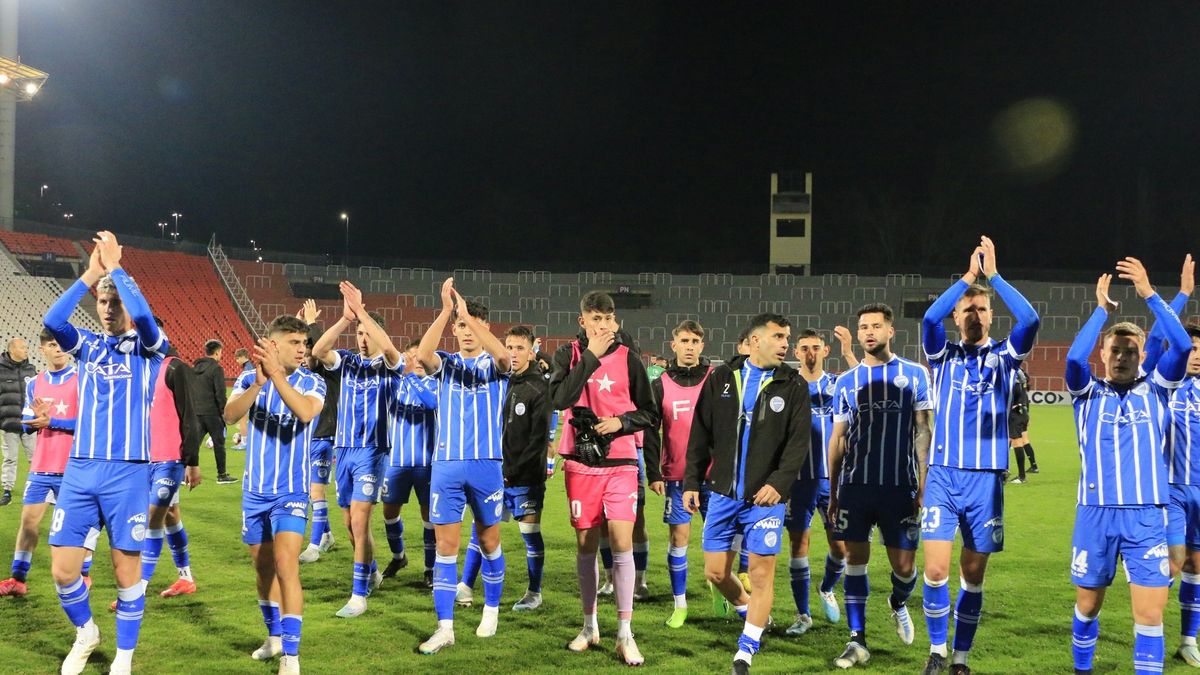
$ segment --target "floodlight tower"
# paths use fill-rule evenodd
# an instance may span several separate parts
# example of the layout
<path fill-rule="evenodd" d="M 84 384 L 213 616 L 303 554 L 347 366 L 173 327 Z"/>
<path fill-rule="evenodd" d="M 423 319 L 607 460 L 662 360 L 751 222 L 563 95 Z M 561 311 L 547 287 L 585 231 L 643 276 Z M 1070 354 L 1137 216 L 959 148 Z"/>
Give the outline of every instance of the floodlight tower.
<path fill-rule="evenodd" d="M 48 77 L 46 73 L 20 63 L 18 55 L 18 0 L 0 0 L 0 229 L 13 230 L 14 221 L 15 133 L 16 102 L 31 100 L 39 91 Z"/>

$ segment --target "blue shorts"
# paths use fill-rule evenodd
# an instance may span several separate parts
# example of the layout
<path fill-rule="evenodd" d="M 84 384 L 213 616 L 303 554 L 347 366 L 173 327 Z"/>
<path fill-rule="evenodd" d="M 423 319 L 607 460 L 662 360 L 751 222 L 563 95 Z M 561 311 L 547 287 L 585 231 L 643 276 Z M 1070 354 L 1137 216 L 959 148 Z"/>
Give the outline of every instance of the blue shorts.
<path fill-rule="evenodd" d="M 1004 540 L 1003 517 L 1003 477 L 1001 471 L 969 470 L 935 465 L 930 467 L 927 476 L 921 515 L 921 534 L 924 539 L 936 541 L 954 541 L 956 532 L 961 531 L 964 548 L 981 553 L 1002 552 Z"/>
<path fill-rule="evenodd" d="M 311 483 L 316 484 L 328 485 L 331 477 L 333 462 L 333 444 L 331 438 L 312 438 L 309 448 L 310 478 Z"/>
<path fill-rule="evenodd" d="M 381 500 L 384 504 L 407 504 L 411 493 L 415 491 L 419 504 L 428 508 L 429 502 L 431 471 L 431 467 L 427 466 L 411 467 L 400 467 L 388 466 L 385 470 L 384 479 L 380 490 Z"/>
<path fill-rule="evenodd" d="M 244 491 L 242 501 L 242 539 L 245 544 L 254 545 L 272 542 L 278 532 L 293 532 L 303 536 L 306 529 L 309 498 L 307 493 L 287 493 L 279 495 L 262 495 Z"/>
<path fill-rule="evenodd" d="M 830 491 L 828 479 L 798 479 L 793 484 L 787 506 L 784 527 L 790 532 L 803 532 L 809 530 L 814 513 L 818 513 L 827 529 L 831 526 L 827 514 L 829 502 Z"/>
<path fill-rule="evenodd" d="M 1072 541 L 1070 572 L 1072 583 L 1085 588 L 1097 588 L 1110 586 L 1116 574 L 1118 554 L 1123 561 L 1129 583 L 1150 587 L 1166 587 L 1171 582 L 1166 531 L 1167 512 L 1165 508 L 1157 506 L 1119 507 L 1077 506 L 1075 526 Z"/>
<path fill-rule="evenodd" d="M 540 485 L 505 487 L 503 501 L 505 511 L 514 518 L 521 518 L 525 516 L 539 514 L 543 509 L 545 494 L 545 484 Z"/>
<path fill-rule="evenodd" d="M 499 522 L 503 513 L 504 483 L 501 460 L 464 460 L 460 461 L 435 461 L 433 465 L 430 493 L 430 522 L 441 525 L 461 523 L 467 506 L 470 505 L 477 525 L 487 527 Z"/>
<path fill-rule="evenodd" d="M 712 493 L 709 497 L 708 511 L 703 530 L 703 550 L 707 553 L 729 552 L 733 550 L 733 542 L 737 535 L 742 535 L 742 550 L 761 556 L 776 556 L 780 550 L 786 505 L 781 503 L 774 506 L 756 506 L 749 502 L 733 499 L 718 493 Z"/>
<path fill-rule="evenodd" d="M 167 507 L 177 504 L 179 500 L 179 490 L 184 480 L 185 466 L 182 461 L 171 461 L 150 463 L 150 477 L 149 502 L 150 506 Z"/>
<path fill-rule="evenodd" d="M 63 474 L 35 473 L 28 473 L 23 496 L 23 505 L 54 504 L 61 488 Z"/>
<path fill-rule="evenodd" d="M 839 488 L 838 510 L 833 525 L 834 539 L 851 542 L 872 542 L 872 527 L 878 526 L 885 546 L 905 550 L 915 550 L 919 544 L 920 522 L 914 510 L 917 488 L 846 484 Z"/>
<path fill-rule="evenodd" d="M 336 481 L 337 501 L 339 508 L 348 509 L 352 501 L 365 502 L 374 502 L 378 500 L 379 483 L 382 478 L 387 457 L 386 453 L 382 453 L 373 447 L 337 447 Z"/>
<path fill-rule="evenodd" d="M 1169 546 L 1179 546 L 1184 545 L 1191 550 L 1200 550 L 1200 486 L 1171 484 L 1170 489 L 1170 501 L 1167 506 L 1167 541 Z"/>
<path fill-rule="evenodd" d="M 637 450 L 638 463 L 637 494 L 637 512 L 639 516 L 643 513 L 646 502 L 646 473 L 643 449 L 639 447 Z"/>
<path fill-rule="evenodd" d="M 665 481 L 664 507 L 663 522 L 669 525 L 675 525 L 690 524 L 693 514 L 689 513 L 684 506 L 682 481 Z M 703 488 L 700 492 L 701 504 L 701 513 L 706 513 L 709 492 Z"/>
<path fill-rule="evenodd" d="M 89 542 L 94 543 L 102 524 L 107 532 L 111 548 L 126 551 L 141 551 L 148 521 L 146 494 L 150 473 L 150 464 L 142 462 L 106 461 L 70 458 L 58 494 L 48 540 L 51 546 L 87 547 Z"/>

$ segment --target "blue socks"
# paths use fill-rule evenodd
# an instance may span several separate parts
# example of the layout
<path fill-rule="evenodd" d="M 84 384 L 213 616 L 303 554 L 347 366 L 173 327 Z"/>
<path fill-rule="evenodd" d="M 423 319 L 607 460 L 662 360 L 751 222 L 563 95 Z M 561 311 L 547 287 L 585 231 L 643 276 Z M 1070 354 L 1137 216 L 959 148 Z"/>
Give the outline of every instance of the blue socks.
<path fill-rule="evenodd" d="M 385 518 L 384 522 L 387 542 L 394 559 L 400 559 L 405 553 L 403 538 L 403 521 L 398 514 L 395 519 L 390 520 Z"/>
<path fill-rule="evenodd" d="M 302 616 L 290 615 L 283 615 L 281 620 L 282 644 L 282 651 L 283 655 L 294 656 L 298 655 L 298 649 L 301 637 L 302 621 Z"/>
<path fill-rule="evenodd" d="M 971 584 L 962 579 L 961 584 L 961 590 L 957 599 L 955 611 L 955 625 L 954 650 L 959 653 L 970 651 L 980 618 L 983 596 L 982 585 Z"/>
<path fill-rule="evenodd" d="M 1134 629 L 1134 640 L 1133 659 L 1135 675 L 1156 675 L 1163 672 L 1165 650 L 1162 624 L 1152 626 L 1135 624 Z"/>
<path fill-rule="evenodd" d="M 148 584 L 154 573 L 163 547 L 165 531 L 161 529 L 146 529 L 141 555 L 142 581 Z"/>
<path fill-rule="evenodd" d="M 369 579 L 371 575 L 370 564 L 355 562 L 353 565 L 353 579 L 352 594 L 357 596 L 366 597 L 368 593 L 368 589 Z"/>
<path fill-rule="evenodd" d="M 528 591 L 534 593 L 541 593 L 541 588 L 545 558 L 545 550 L 544 541 L 539 523 L 528 523 L 520 522 L 519 528 L 526 547 L 526 561 L 529 580 Z"/>
<path fill-rule="evenodd" d="M 751 665 L 753 656 L 759 651 L 761 644 L 761 637 L 764 629 L 763 627 L 755 626 L 747 622 L 744 626 L 743 631 L 738 640 L 738 649 L 734 658 L 735 661 L 740 660 Z"/>
<path fill-rule="evenodd" d="M 64 611 L 74 626 L 82 627 L 93 618 L 88 600 L 88 589 L 81 577 L 66 586 L 56 586 L 57 593 Z"/>
<path fill-rule="evenodd" d="M 947 647 L 949 623 L 950 601 L 948 579 L 943 579 L 938 582 L 932 581 L 926 576 L 924 582 L 923 607 L 932 651 L 947 657 Z"/>
<path fill-rule="evenodd" d="M 1200 574 L 1181 573 L 1179 596 L 1179 601 L 1181 609 L 1181 634 L 1185 637 L 1195 638 L 1200 627 Z"/>
<path fill-rule="evenodd" d="M 188 548 L 188 537 L 182 522 L 179 522 L 174 525 L 166 527 L 166 534 L 167 542 L 172 554 L 173 560 L 177 568 L 182 569 L 190 567 L 190 558 Z"/>
<path fill-rule="evenodd" d="M 423 521 L 424 562 L 426 570 L 432 570 L 434 566 L 436 551 L 436 539 L 434 526 L 429 521 Z"/>
<path fill-rule="evenodd" d="M 917 573 L 915 569 L 910 577 L 906 579 L 897 576 L 895 572 L 891 572 L 892 592 L 889 599 L 892 609 L 896 610 L 905 604 L 916 586 Z"/>
<path fill-rule="evenodd" d="M 1076 605 L 1074 612 L 1074 616 L 1072 624 L 1072 649 L 1074 661 L 1074 669 L 1079 670 L 1090 671 L 1099 635 L 1099 624 L 1098 617 L 1087 617 L 1081 614 Z"/>
<path fill-rule="evenodd" d="M 93 560 L 93 555 L 90 551 L 87 552 L 83 562 L 81 574 L 84 576 L 88 576 L 89 575 Z"/>
<path fill-rule="evenodd" d="M 485 607 L 498 607 L 501 599 L 505 574 L 505 561 L 501 547 L 497 546 L 495 550 L 490 553 L 482 555 L 484 601 Z"/>
<path fill-rule="evenodd" d="M 433 569 L 433 595 L 435 610 L 439 621 L 447 620 L 452 621 L 456 594 L 456 585 L 458 577 L 457 564 L 457 556 L 445 556 L 437 555 Z"/>
<path fill-rule="evenodd" d="M 825 572 L 820 587 L 820 592 L 827 593 L 832 592 L 841 577 L 845 569 L 845 563 L 844 559 L 836 559 L 827 554 L 825 561 Z"/>
<path fill-rule="evenodd" d="M 648 569 L 649 551 L 649 541 L 645 542 L 634 542 L 632 551 L 633 555 L 635 572 L 644 572 Z"/>
<path fill-rule="evenodd" d="M 282 634 L 280 608 L 278 604 L 267 600 L 259 599 L 258 603 L 263 617 L 264 623 L 268 631 L 268 635 L 274 637 L 278 637 Z"/>
<path fill-rule="evenodd" d="M 327 500 L 312 500 L 312 521 L 310 542 L 312 546 L 317 546 L 321 544 L 324 534 L 329 531 L 328 514 L 328 505 Z"/>
<path fill-rule="evenodd" d="M 687 546 L 679 547 L 672 546 L 668 547 L 667 563 L 672 592 L 676 600 L 676 607 L 680 607 L 680 600 L 684 601 L 682 606 L 686 607 L 686 592 L 688 571 Z"/>
<path fill-rule="evenodd" d="M 792 593 L 798 614 L 809 616 L 811 572 L 808 557 L 795 557 L 790 560 L 789 567 Z"/>
<path fill-rule="evenodd" d="M 476 531 L 474 526 L 472 526 L 472 535 L 466 553 L 463 566 L 461 582 L 466 585 L 473 588 L 477 579 L 482 563 L 482 553 L 480 548 Z"/>
<path fill-rule="evenodd" d="M 852 640 L 865 647 L 865 635 L 866 605 L 869 595 L 869 584 L 867 572 L 867 565 L 848 565 L 846 566 L 844 586 L 846 614 Z"/>
<path fill-rule="evenodd" d="M 145 585 L 139 582 L 131 588 L 118 588 L 118 599 L 116 611 L 116 647 L 120 650 L 133 650 L 136 646 L 142 621 L 145 602 Z"/>
<path fill-rule="evenodd" d="M 25 582 L 31 566 L 32 552 L 17 550 L 14 554 L 11 570 L 11 576 L 18 581 Z"/>
<path fill-rule="evenodd" d="M 601 561 L 601 565 L 608 573 L 610 578 L 611 578 L 613 567 L 613 556 L 611 546 L 606 536 L 601 538 L 599 550 Z"/>

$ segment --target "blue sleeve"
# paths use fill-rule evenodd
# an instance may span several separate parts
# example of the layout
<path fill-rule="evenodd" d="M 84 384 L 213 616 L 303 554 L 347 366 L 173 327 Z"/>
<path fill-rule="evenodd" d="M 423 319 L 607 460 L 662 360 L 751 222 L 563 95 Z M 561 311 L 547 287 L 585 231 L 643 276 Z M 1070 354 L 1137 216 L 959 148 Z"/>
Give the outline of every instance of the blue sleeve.
<path fill-rule="evenodd" d="M 938 297 L 925 313 L 922 322 L 922 340 L 924 349 L 928 358 L 935 359 L 941 355 L 947 345 L 947 338 L 943 324 L 943 320 L 951 314 L 957 301 L 963 296 L 969 286 L 964 280 L 960 279 Z"/>
<path fill-rule="evenodd" d="M 89 289 L 82 280 L 76 280 L 50 308 L 44 318 L 43 324 L 54 336 L 56 341 L 65 352 L 74 354 L 82 340 L 78 329 L 70 323 L 71 314 Z"/>
<path fill-rule="evenodd" d="M 413 375 L 412 383 L 416 392 L 418 400 L 425 409 L 430 410 L 436 410 L 438 402 L 437 379 L 427 376 L 423 378 Z"/>
<path fill-rule="evenodd" d="M 1091 381 L 1092 376 L 1089 363 L 1089 358 L 1108 316 L 1107 312 L 1102 306 L 1098 306 L 1075 338 L 1067 355 L 1065 381 L 1070 392 L 1081 392 Z"/>
<path fill-rule="evenodd" d="M 32 405 L 35 400 L 33 396 L 34 385 L 36 381 L 36 377 L 26 382 L 25 394 L 24 398 L 25 404 L 22 410 L 23 433 L 32 433 L 36 431 L 26 424 L 35 418 Z"/>
<path fill-rule="evenodd" d="M 47 428 L 74 433 L 76 427 L 76 423 L 75 419 L 67 418 L 55 418 L 51 417 Z"/>
<path fill-rule="evenodd" d="M 1159 384 L 1176 384 L 1182 381 L 1186 374 L 1188 358 L 1192 347 L 1190 338 L 1175 312 L 1157 293 L 1146 299 L 1147 304 L 1156 317 L 1156 327 L 1161 326 L 1167 338 L 1167 349 L 1155 367 L 1154 371 L 1159 379 Z"/>
<path fill-rule="evenodd" d="M 169 348 L 165 335 L 156 324 L 152 311 L 140 290 L 134 281 L 125 270 L 118 268 L 110 274 L 122 302 L 132 319 L 141 344 L 150 351 L 162 354 L 166 354 Z"/>
<path fill-rule="evenodd" d="M 928 371 L 922 366 L 918 366 L 914 381 L 915 390 L 914 399 L 914 410 L 932 410 L 934 407 L 934 402 L 931 395 L 931 389 Z"/>
<path fill-rule="evenodd" d="M 1023 358 L 1032 350 L 1040 324 L 1040 319 L 1036 311 L 1024 296 L 998 274 L 989 279 L 990 283 L 1006 306 L 1014 316 L 1016 323 L 1008 339 L 1014 357 Z"/>
<path fill-rule="evenodd" d="M 1146 355 L 1142 365 L 1143 373 L 1149 373 L 1154 371 L 1165 349 L 1165 337 L 1160 323 L 1156 320 L 1147 336 L 1145 350 Z M 1179 292 L 1170 304 L 1171 309 L 1179 316 L 1185 311 L 1189 295 Z"/>

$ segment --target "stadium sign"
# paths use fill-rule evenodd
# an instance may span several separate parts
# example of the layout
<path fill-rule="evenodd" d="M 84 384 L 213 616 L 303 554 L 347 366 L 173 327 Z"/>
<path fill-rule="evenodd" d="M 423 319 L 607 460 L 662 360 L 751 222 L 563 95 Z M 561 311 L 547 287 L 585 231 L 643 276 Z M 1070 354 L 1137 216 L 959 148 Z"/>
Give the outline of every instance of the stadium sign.
<path fill-rule="evenodd" d="M 1030 401 L 1032 404 L 1049 405 L 1071 405 L 1071 397 L 1069 393 L 1065 391 L 1046 391 L 1037 390 L 1029 392 Z"/>

